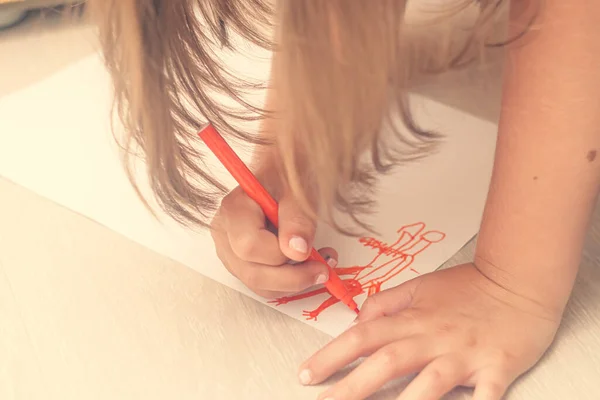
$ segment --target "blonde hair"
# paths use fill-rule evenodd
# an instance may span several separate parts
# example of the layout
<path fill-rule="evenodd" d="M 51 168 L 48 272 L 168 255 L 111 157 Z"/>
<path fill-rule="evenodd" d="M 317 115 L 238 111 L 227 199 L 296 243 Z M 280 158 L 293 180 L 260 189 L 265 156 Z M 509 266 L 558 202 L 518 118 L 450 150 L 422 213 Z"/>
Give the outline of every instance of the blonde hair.
<path fill-rule="evenodd" d="M 376 177 L 393 166 L 433 152 L 439 135 L 419 128 L 411 116 L 407 93 L 411 84 L 423 74 L 442 72 L 480 58 L 500 14 L 502 0 L 476 2 L 478 16 L 469 28 L 455 27 L 442 38 L 434 25 L 473 8 L 473 2 L 462 0 L 438 12 L 439 18 L 430 20 L 430 25 L 412 26 L 405 22 L 406 2 L 401 0 L 279 0 L 273 5 L 267 0 L 93 0 L 90 5 L 99 28 L 106 64 L 114 80 L 116 110 L 126 129 L 125 156 L 131 178 L 132 149 L 138 145 L 144 155 L 151 187 L 160 206 L 179 222 L 206 226 L 227 188 L 206 171 L 197 132 L 208 120 L 226 137 L 260 145 L 277 146 L 279 157 L 278 171 L 300 203 L 314 217 L 320 211 L 339 230 L 350 233 L 352 226 L 340 224 L 335 212 L 350 216 L 355 223 L 367 229 L 361 216 L 373 209 Z M 213 50 L 217 46 L 234 46 L 229 39 L 232 32 L 252 43 L 276 53 L 272 72 L 277 98 L 277 110 L 267 110 L 250 104 L 243 95 L 250 89 L 256 89 L 256 84 L 232 75 Z M 276 134 L 269 141 L 238 126 L 240 121 L 259 120 L 273 118 Z M 215 93 L 227 96 L 241 107 L 233 108 L 214 98 Z"/>

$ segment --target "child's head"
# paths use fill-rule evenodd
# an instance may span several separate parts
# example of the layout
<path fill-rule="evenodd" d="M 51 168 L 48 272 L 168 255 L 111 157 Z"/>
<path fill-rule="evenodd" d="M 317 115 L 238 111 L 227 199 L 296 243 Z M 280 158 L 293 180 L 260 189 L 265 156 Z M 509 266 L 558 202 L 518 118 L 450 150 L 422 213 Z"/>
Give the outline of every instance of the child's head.
<path fill-rule="evenodd" d="M 405 0 L 280 0 L 273 6 L 269 0 L 95 0 L 91 4 L 99 25 L 106 62 L 114 80 L 116 92 L 116 107 L 127 131 L 126 150 L 139 145 L 144 153 L 152 188 L 161 206 L 171 215 L 182 222 L 207 224 L 225 188 L 203 170 L 197 133 L 207 120 L 213 123 L 224 136 L 256 141 L 256 133 L 239 130 L 239 122 L 269 116 L 275 117 L 275 145 L 281 157 L 280 172 L 303 205 L 312 212 L 308 194 L 329 217 L 336 209 L 357 218 L 372 207 L 372 189 L 376 174 L 391 165 L 426 154 L 432 150 L 437 135 L 420 129 L 411 119 L 406 90 L 419 74 L 446 70 L 476 58 L 489 35 L 500 1 L 475 2 L 462 0 L 436 10 L 438 16 L 457 16 L 459 11 L 479 13 L 469 28 L 441 29 L 442 20 L 419 26 L 405 23 Z M 221 64 L 212 50 L 227 42 L 232 32 L 264 48 L 272 48 L 276 54 L 272 75 L 277 102 L 274 110 L 258 110 L 244 104 L 243 94 L 249 85 L 228 74 L 228 66 Z M 214 93 L 225 94 L 238 102 L 245 111 L 234 110 L 214 100 Z"/>

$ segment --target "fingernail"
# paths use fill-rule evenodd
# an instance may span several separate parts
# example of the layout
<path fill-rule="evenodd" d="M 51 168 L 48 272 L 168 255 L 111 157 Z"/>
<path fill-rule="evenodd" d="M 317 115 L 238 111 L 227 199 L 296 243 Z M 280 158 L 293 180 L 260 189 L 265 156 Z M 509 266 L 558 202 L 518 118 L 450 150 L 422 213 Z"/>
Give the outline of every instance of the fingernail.
<path fill-rule="evenodd" d="M 318 275 L 314 283 L 318 285 L 326 283 L 328 279 L 328 276 L 325 274 L 322 274 Z"/>
<path fill-rule="evenodd" d="M 289 244 L 290 248 L 291 248 L 296 251 L 303 254 L 306 254 L 308 250 L 308 244 L 303 238 L 295 236 L 290 239 Z"/>
<path fill-rule="evenodd" d="M 329 257 L 328 256 L 327 261 L 326 259 L 327 263 L 331 268 L 335 268 L 338 264 L 338 262 L 335 258 Z"/>
<path fill-rule="evenodd" d="M 312 381 L 312 374 L 310 370 L 306 369 L 300 372 L 299 377 L 301 384 L 305 385 L 309 385 Z"/>

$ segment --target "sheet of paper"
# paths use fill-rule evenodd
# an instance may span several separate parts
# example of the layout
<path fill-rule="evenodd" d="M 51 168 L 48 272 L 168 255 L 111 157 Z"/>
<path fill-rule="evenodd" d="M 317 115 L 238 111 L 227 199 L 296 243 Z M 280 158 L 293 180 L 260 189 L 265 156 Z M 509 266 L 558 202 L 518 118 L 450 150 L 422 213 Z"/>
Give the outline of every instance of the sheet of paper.
<path fill-rule="evenodd" d="M 0 99 L 0 174 L 72 210 L 82 214 L 155 251 L 183 263 L 204 275 L 266 303 L 246 289 L 224 269 L 215 253 L 210 235 L 206 232 L 192 232 L 163 217 L 159 222 L 143 207 L 125 176 L 111 132 L 109 115 L 111 96 L 109 78 L 98 56 L 93 55 L 34 85 Z M 360 305 L 369 293 L 395 286 L 409 279 L 435 270 L 477 233 L 491 173 L 497 126 L 430 100 L 414 97 L 414 110 L 417 121 L 426 128 L 435 129 L 446 134 L 445 142 L 436 154 L 415 163 L 409 164 L 382 178 L 378 192 L 379 208 L 372 221 L 381 237 L 356 239 L 341 236 L 325 226 L 319 228 L 317 245 L 333 246 L 340 252 L 339 268 L 344 268 L 344 277 L 363 293 L 355 298 Z M 321 292 L 304 294 L 302 299 L 282 299 L 282 304 L 268 305 L 332 335 L 340 334 L 354 318 L 354 314 L 340 304 L 320 309 L 329 296 Z"/>

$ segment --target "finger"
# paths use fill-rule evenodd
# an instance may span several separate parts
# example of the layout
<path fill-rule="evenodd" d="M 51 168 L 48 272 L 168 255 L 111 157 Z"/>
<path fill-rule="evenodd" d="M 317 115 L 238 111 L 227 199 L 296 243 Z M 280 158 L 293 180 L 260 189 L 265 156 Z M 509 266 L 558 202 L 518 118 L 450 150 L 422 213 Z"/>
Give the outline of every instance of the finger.
<path fill-rule="evenodd" d="M 300 208 L 291 195 L 287 195 L 282 198 L 279 204 L 279 243 L 281 251 L 289 258 L 295 261 L 302 261 L 306 260 L 310 252 L 316 229 L 315 221 L 309 218 Z"/>
<path fill-rule="evenodd" d="M 276 235 L 266 229 L 266 223 L 264 214 L 258 205 L 240 189 L 238 188 L 225 197 L 222 203 L 222 208 L 225 219 L 224 225 L 232 250 L 238 258 L 251 262 L 270 265 L 279 265 L 283 264 L 287 261 L 287 257 L 281 252 L 278 239 Z"/>
<path fill-rule="evenodd" d="M 491 370 L 487 370 L 482 372 L 480 377 L 478 377 L 473 397 L 473 400 L 501 400 L 505 394 L 512 380 L 512 379 L 505 374 Z"/>
<path fill-rule="evenodd" d="M 293 292 L 287 292 L 271 291 L 257 290 L 253 292 L 260 297 L 266 300 L 274 300 L 282 298 L 289 296 L 293 294 Z"/>
<path fill-rule="evenodd" d="M 337 266 L 338 262 L 338 252 L 334 249 L 329 247 L 326 247 L 319 249 L 319 252 L 331 268 L 335 268 Z"/>
<path fill-rule="evenodd" d="M 356 322 L 363 322 L 372 320 L 384 316 L 389 316 L 394 315 L 411 306 L 414 293 L 420 281 L 418 277 L 396 287 L 382 291 L 371 296 L 363 303 L 358 317 Z"/>
<path fill-rule="evenodd" d="M 268 265 L 253 263 L 249 263 L 238 259 L 230 263 L 233 269 L 237 271 L 236 274 L 241 281 L 253 291 L 273 291 L 293 293 L 302 291 L 316 285 L 325 283 L 328 279 L 328 272 L 327 268 L 324 264 L 317 262 L 306 262 L 301 264 L 293 265 L 286 264 L 278 267 Z"/>
<path fill-rule="evenodd" d="M 295 293 L 306 289 L 314 285 L 326 283 L 329 276 L 329 268 L 322 263 L 310 261 L 295 265 L 285 264 L 281 266 L 273 266 L 245 261 L 236 256 L 231 247 L 226 235 L 219 231 L 213 231 L 213 239 L 217 249 L 217 253 L 227 270 L 251 290 L 262 297 L 268 298 L 281 297 L 280 293 Z M 336 251 L 327 248 L 322 250 L 323 256 L 332 260 L 329 264 L 335 264 Z M 278 295 L 272 296 L 271 292 Z"/>
<path fill-rule="evenodd" d="M 321 399 L 329 399 L 362 400 L 374 393 L 389 381 L 415 372 L 423 368 L 431 358 L 431 348 L 423 337 L 409 337 L 383 347 L 367 359 L 346 377 L 320 396 Z"/>
<path fill-rule="evenodd" d="M 459 386 L 466 376 L 466 370 L 464 364 L 458 356 L 450 355 L 452 356 L 443 356 L 435 359 L 427 365 L 399 396 L 397 400 L 439 400 L 447 393 L 457 386 Z"/>
<path fill-rule="evenodd" d="M 359 358 L 372 353 L 384 346 L 406 336 L 412 322 L 403 323 L 403 319 L 388 317 L 384 317 L 379 319 L 354 326 L 329 343 L 303 364 L 300 373 L 300 382 L 306 385 L 321 383 L 340 369 L 353 362 Z"/>
<path fill-rule="evenodd" d="M 260 280 L 254 290 L 257 295 L 268 299 L 272 299 L 282 297 L 308 289 L 312 286 L 324 284 L 329 279 L 329 269 L 320 263 L 311 261 L 293 265 L 286 264 L 277 267 L 260 265 L 253 264 L 249 267 L 257 269 L 249 273 L 258 275 L 253 277 L 246 277 L 245 280 Z M 324 248 L 319 250 L 319 252 L 332 268 L 337 264 L 338 253 L 332 248 Z"/>

